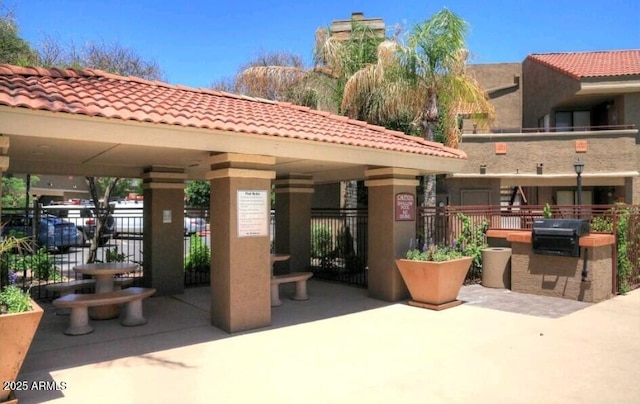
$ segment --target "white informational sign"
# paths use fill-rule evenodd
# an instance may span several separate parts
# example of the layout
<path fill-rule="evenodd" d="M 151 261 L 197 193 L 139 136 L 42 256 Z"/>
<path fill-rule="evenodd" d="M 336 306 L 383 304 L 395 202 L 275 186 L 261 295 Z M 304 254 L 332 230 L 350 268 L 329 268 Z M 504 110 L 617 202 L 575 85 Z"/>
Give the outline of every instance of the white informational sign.
<path fill-rule="evenodd" d="M 163 223 L 172 223 L 172 211 L 170 210 L 163 210 Z"/>
<path fill-rule="evenodd" d="M 269 223 L 270 219 L 269 202 L 269 194 L 267 190 L 237 190 L 237 209 L 238 237 L 260 237 L 269 235 Z"/>

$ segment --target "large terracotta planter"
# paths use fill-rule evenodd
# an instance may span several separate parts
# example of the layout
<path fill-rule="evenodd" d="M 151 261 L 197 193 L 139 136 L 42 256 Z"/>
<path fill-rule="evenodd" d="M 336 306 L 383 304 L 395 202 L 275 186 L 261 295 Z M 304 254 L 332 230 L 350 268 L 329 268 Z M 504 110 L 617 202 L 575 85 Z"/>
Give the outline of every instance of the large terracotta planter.
<path fill-rule="evenodd" d="M 32 300 L 31 304 L 33 309 L 28 312 L 0 315 L 0 381 L 5 382 L 10 382 L 15 381 L 28 351 L 36 331 L 43 314 L 43 309 Z M 0 389 L 0 402 L 7 401 L 12 391 L 8 390 Z"/>
<path fill-rule="evenodd" d="M 458 259 L 442 262 L 418 261 L 403 259 L 397 259 L 396 264 L 413 300 L 409 301 L 410 305 L 436 310 L 441 310 L 458 305 L 462 303 L 456 299 L 468 271 L 471 265 L 472 257 L 464 257 Z"/>

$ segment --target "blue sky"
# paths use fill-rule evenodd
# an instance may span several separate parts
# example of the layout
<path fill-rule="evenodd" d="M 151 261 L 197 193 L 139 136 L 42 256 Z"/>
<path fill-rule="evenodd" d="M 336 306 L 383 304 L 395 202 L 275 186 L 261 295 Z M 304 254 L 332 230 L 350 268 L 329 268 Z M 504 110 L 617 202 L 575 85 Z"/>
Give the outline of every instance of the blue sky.
<path fill-rule="evenodd" d="M 334 19 L 349 19 L 353 11 L 364 12 L 365 17 L 382 17 L 389 29 L 398 24 L 408 27 L 426 19 L 445 6 L 469 22 L 468 46 L 473 56 L 472 63 L 521 62 L 530 53 L 540 53 L 640 48 L 640 0 L 541 0 L 531 1 L 475 0 L 442 2 L 410 0 L 329 0 L 321 1 L 289 0 L 258 1 L 192 0 L 187 1 L 133 0 L 0 0 L 5 6 L 14 7 L 21 37 L 36 45 L 46 34 L 58 37 L 63 43 L 93 41 L 117 42 L 133 49 L 146 59 L 155 60 L 161 67 L 168 82 L 193 87 L 209 87 L 211 83 L 234 75 L 240 66 L 262 51 L 286 51 L 298 54 L 310 65 L 316 28 L 330 25 Z"/>

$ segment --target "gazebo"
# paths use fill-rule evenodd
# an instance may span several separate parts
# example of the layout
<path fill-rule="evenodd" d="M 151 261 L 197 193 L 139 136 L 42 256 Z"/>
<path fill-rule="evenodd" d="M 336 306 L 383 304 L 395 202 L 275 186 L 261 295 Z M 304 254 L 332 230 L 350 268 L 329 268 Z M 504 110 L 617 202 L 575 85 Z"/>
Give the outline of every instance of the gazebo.
<path fill-rule="evenodd" d="M 270 279 L 269 194 L 275 192 L 279 246 L 291 255 L 290 270 L 301 270 L 309 263 L 311 198 L 316 184 L 363 179 L 369 190 L 369 243 L 369 296 L 388 301 L 403 300 L 407 292 L 393 261 L 402 254 L 415 231 L 415 195 L 418 176 L 433 173 L 459 172 L 467 159 L 464 152 L 363 122 L 299 106 L 204 89 L 197 89 L 129 77 L 123 77 L 96 70 L 48 69 L 0 65 L 0 170 L 10 173 L 21 173 L 142 178 L 144 193 L 144 284 L 165 295 L 183 291 L 183 225 L 185 180 L 206 179 L 211 183 L 211 323 L 229 333 L 266 326 L 271 322 Z"/>

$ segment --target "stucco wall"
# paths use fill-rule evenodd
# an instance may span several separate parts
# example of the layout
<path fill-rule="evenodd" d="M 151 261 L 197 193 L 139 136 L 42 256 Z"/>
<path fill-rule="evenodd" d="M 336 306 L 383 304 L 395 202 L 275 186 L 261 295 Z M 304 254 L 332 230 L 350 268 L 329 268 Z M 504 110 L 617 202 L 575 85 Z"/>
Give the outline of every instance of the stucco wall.
<path fill-rule="evenodd" d="M 517 292 L 555 297 L 559 297 L 586 302 L 598 302 L 612 297 L 612 261 L 611 246 L 588 248 L 586 267 L 588 272 L 587 281 L 582 281 L 582 272 L 585 265 L 584 258 L 586 249 L 582 249 L 581 257 L 560 257 L 534 254 L 530 243 L 512 243 L 511 272 L 511 290 Z"/>
<path fill-rule="evenodd" d="M 574 173 L 573 163 L 578 157 L 585 163 L 585 173 L 601 173 L 638 170 L 636 145 L 637 131 L 611 131 L 606 133 L 602 132 L 575 132 L 544 134 L 519 134 L 492 136 L 464 135 L 460 147 L 468 156 L 468 160 L 461 173 L 478 174 L 482 163 L 487 165 L 487 174 L 496 173 L 536 174 L 536 163 L 543 163 L 543 174 L 551 174 Z M 587 140 L 588 149 L 586 153 L 576 153 L 576 140 Z M 507 143 L 507 154 L 496 154 L 495 143 Z"/>
<path fill-rule="evenodd" d="M 580 88 L 580 83 L 579 81 L 552 69 L 527 59 L 522 64 L 523 108 L 523 128 L 534 128 L 538 127 L 538 120 L 548 113 L 562 100 L 574 95 Z M 551 127 L 555 126 L 554 117 L 551 115 Z"/>
<path fill-rule="evenodd" d="M 489 204 L 494 205 L 498 205 L 500 202 L 500 180 L 487 178 L 481 179 L 466 180 L 453 178 L 449 178 L 447 181 L 447 185 L 449 192 L 449 204 L 455 206 L 462 204 L 463 194 L 464 191 L 480 190 L 488 190 L 490 197 Z"/>
<path fill-rule="evenodd" d="M 497 113 L 494 121 L 490 127 L 495 130 L 503 130 L 507 128 L 520 128 L 522 124 L 522 88 L 520 80 L 522 68 L 520 63 L 500 63 L 496 64 L 485 64 L 469 65 L 468 71 L 480 84 L 489 94 L 490 99 Z M 465 120 L 463 130 L 467 132 L 472 130 L 472 120 Z"/>

